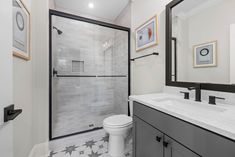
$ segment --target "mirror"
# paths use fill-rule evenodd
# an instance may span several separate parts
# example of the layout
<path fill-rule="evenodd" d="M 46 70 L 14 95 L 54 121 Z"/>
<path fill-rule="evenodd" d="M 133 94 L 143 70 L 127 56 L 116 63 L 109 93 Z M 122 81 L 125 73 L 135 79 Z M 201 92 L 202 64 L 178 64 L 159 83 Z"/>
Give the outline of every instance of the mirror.
<path fill-rule="evenodd" d="M 235 0 L 175 0 L 169 4 L 167 8 L 167 44 L 170 48 L 169 53 L 167 53 L 168 64 L 170 65 L 167 72 L 168 72 L 169 81 L 174 82 L 178 82 L 210 84 L 219 84 L 228 85 L 235 84 L 235 65 L 234 61 L 235 55 Z"/>

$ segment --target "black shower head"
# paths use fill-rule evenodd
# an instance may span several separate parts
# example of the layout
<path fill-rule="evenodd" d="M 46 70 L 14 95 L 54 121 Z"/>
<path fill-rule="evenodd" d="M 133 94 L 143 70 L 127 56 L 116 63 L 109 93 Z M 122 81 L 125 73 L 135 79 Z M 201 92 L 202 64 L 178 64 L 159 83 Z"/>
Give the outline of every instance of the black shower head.
<path fill-rule="evenodd" d="M 53 26 L 53 29 L 57 30 L 58 35 L 61 35 L 63 32 L 57 28 L 58 27 Z"/>
<path fill-rule="evenodd" d="M 57 30 L 57 31 L 60 36 L 63 32 L 61 30 Z"/>

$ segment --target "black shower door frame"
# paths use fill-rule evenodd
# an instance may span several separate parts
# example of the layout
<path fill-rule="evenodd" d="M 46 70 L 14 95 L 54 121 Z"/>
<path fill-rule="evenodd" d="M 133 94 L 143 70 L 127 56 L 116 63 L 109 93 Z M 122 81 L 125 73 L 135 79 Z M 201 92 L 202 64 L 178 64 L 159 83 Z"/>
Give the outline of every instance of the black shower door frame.
<path fill-rule="evenodd" d="M 130 28 L 125 27 L 117 25 L 104 22 L 91 19 L 83 17 L 70 14 L 50 9 L 49 12 L 49 141 L 58 139 L 75 135 L 92 131 L 104 128 L 102 127 L 75 133 L 70 134 L 57 137 L 53 137 L 52 134 L 52 82 L 53 72 L 52 67 L 53 69 L 52 60 L 52 30 L 53 32 L 52 23 L 52 16 L 57 16 L 74 20 L 85 22 L 92 24 L 98 25 L 118 30 L 125 31 L 128 33 L 128 96 L 130 96 L 131 83 L 130 82 L 131 80 L 130 75 L 131 77 L 130 64 L 130 53 L 131 49 L 130 34 Z M 130 115 L 130 106 L 128 101 L 128 115 Z"/>

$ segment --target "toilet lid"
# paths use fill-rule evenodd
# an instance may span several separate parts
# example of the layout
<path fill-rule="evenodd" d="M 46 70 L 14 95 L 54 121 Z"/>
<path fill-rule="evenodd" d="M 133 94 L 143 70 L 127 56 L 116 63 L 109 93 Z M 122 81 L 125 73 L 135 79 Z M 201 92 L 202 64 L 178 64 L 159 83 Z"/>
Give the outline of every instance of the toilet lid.
<path fill-rule="evenodd" d="M 104 125 L 114 126 L 118 126 L 122 127 L 127 126 L 131 124 L 132 124 L 132 118 L 126 115 L 116 115 L 109 117 L 104 120 Z"/>

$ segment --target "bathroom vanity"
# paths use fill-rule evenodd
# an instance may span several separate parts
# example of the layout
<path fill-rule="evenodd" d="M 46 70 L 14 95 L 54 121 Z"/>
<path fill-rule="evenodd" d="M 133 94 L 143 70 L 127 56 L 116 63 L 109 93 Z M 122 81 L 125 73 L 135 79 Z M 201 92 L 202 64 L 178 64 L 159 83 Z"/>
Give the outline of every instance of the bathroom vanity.
<path fill-rule="evenodd" d="M 185 100 L 181 97 L 167 94 L 157 94 L 137 96 L 131 96 L 129 99 L 133 101 L 134 119 L 134 157 L 235 157 L 235 105 L 223 105 L 223 101 L 227 101 L 228 98 L 219 97 L 217 92 L 207 96 L 201 90 L 235 93 L 234 60 L 235 49 L 234 45 L 235 37 L 235 19 L 233 18 L 235 14 L 235 0 L 172 0 L 166 7 L 166 86 L 185 88 L 196 92 L 184 91 L 184 98 L 189 100 Z M 216 99 L 221 99 L 220 103 L 216 105 Z M 191 94 L 196 95 L 193 100 Z M 235 103 L 231 100 L 230 103 Z"/>
<path fill-rule="evenodd" d="M 129 98 L 133 101 L 134 121 L 134 136 L 133 140 L 134 146 L 133 148 L 134 152 L 134 157 L 235 157 L 235 119 L 233 115 L 235 114 L 235 107 L 227 105 L 222 105 L 214 106 L 201 102 L 195 102 L 192 100 L 185 100 L 180 97 L 166 94 L 150 94 L 152 95 L 132 96 Z"/>

